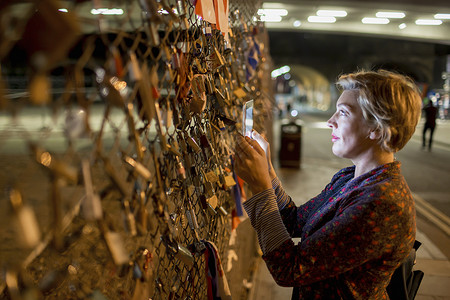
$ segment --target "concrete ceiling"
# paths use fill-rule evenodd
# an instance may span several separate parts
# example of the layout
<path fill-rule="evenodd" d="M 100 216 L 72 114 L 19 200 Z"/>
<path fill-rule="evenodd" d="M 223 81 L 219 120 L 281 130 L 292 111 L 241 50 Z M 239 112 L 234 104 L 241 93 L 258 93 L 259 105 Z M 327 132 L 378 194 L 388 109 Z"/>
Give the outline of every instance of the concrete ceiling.
<path fill-rule="evenodd" d="M 438 13 L 445 13 L 450 14 L 450 0 L 383 0 L 375 1 L 353 0 L 338 1 L 334 0 L 294 0 L 252 1 L 248 0 L 244 5 L 268 8 L 282 8 L 287 10 L 288 14 L 282 18 L 281 22 L 276 23 L 266 22 L 266 26 L 269 30 L 288 31 L 299 31 L 308 32 L 317 31 L 327 33 L 336 33 L 388 37 L 429 42 L 450 45 L 450 19 L 444 20 L 440 26 L 420 26 L 415 24 L 416 19 L 434 19 L 434 15 Z M 139 1 L 102 0 L 101 5 L 107 7 L 116 7 L 123 8 L 126 13 L 122 16 L 104 16 L 100 24 L 98 16 L 93 16 L 90 12 L 94 5 L 91 1 L 81 0 L 83 1 L 61 0 L 58 4 L 74 12 L 80 18 L 83 32 L 96 32 L 101 24 L 103 28 L 108 22 L 110 29 L 131 30 L 140 25 L 142 20 L 141 14 L 142 10 L 138 5 Z M 331 9 L 344 10 L 348 13 L 346 17 L 338 17 L 335 23 L 329 24 L 311 23 L 307 20 L 309 16 L 315 16 L 318 9 Z M 369 25 L 360 23 L 363 17 L 374 17 L 378 11 L 399 11 L 404 12 L 406 16 L 401 19 L 391 19 L 388 25 Z M 13 11 L 25 13 L 28 9 L 33 9 L 33 2 L 8 0 L 4 3 L 0 0 L 0 6 L 15 3 Z M 242 0 L 230 0 L 230 4 L 243 3 Z M 300 21 L 301 25 L 297 27 L 293 25 L 295 21 Z M 403 22 L 407 26 L 403 29 L 398 28 Z"/>
<path fill-rule="evenodd" d="M 362 0 L 328 1 L 319 0 L 311 1 L 281 0 L 275 1 L 263 1 L 263 8 L 282 8 L 287 10 L 288 14 L 282 18 L 282 21 L 277 23 L 266 22 L 266 29 L 274 31 L 301 31 L 308 32 L 317 31 L 327 33 L 337 33 L 384 37 L 421 41 L 450 45 L 450 19 L 444 20 L 442 24 L 437 26 L 427 25 L 416 25 L 414 20 L 421 19 L 434 19 L 434 15 L 438 13 L 443 13 L 450 14 L 450 0 L 439 0 L 421 1 L 417 0 L 367 1 Z M 309 16 L 314 16 L 319 9 L 345 10 L 347 13 L 347 17 L 337 17 L 336 22 L 331 24 L 315 23 L 311 23 L 307 20 Z M 390 19 L 389 24 L 383 25 L 374 25 L 364 24 L 360 21 L 365 17 L 375 17 L 375 14 L 380 11 L 389 11 L 404 12 L 406 16 L 401 19 Z M 297 27 L 293 25 L 295 21 L 300 21 L 301 25 Z M 398 28 L 403 22 L 407 26 L 403 29 Z"/>

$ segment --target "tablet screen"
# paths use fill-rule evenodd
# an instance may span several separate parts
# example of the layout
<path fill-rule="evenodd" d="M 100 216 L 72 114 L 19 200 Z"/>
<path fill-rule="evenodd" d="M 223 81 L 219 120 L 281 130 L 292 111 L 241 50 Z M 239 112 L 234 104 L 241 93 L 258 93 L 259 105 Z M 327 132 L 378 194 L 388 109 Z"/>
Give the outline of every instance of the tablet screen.
<path fill-rule="evenodd" d="M 243 115 L 242 130 L 242 134 L 245 136 L 251 137 L 251 133 L 253 128 L 253 100 L 249 100 L 244 104 L 243 109 Z"/>

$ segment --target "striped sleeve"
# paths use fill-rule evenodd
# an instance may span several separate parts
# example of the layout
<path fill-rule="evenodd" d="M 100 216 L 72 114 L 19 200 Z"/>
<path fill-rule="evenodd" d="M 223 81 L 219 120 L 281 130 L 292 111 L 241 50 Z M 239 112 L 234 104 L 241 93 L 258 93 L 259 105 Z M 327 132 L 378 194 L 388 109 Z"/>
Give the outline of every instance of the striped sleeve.
<path fill-rule="evenodd" d="M 256 230 L 260 247 L 264 254 L 267 254 L 276 249 L 287 240 L 290 240 L 290 236 L 287 231 L 282 221 L 277 205 L 275 194 L 272 189 L 268 189 L 255 195 L 244 203 L 243 205 L 248 215 L 252 225 Z"/>
<path fill-rule="evenodd" d="M 278 207 L 279 210 L 281 211 L 291 200 L 290 196 L 288 196 L 282 186 L 281 181 L 277 178 L 279 177 L 275 177 L 272 181 L 272 187 L 274 191 L 276 196 L 276 200 Z"/>

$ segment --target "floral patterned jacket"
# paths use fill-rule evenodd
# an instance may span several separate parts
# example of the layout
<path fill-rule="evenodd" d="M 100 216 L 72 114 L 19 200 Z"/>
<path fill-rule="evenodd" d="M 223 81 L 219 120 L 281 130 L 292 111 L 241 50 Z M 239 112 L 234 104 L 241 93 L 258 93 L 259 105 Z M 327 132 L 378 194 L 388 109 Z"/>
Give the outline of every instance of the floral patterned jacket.
<path fill-rule="evenodd" d="M 245 202 L 244 206 L 255 229 L 263 252 L 263 257 L 274 279 L 280 286 L 294 286 L 293 299 L 388 299 L 386 288 L 394 271 L 409 254 L 415 239 L 415 214 L 414 201 L 406 182 L 400 172 L 400 163 L 396 161 L 379 167 L 354 179 L 355 166 L 344 168 L 334 175 L 331 181 L 320 194 L 298 208 L 285 193 L 278 179 L 273 180 L 273 189 L 261 192 Z M 284 231 L 279 229 L 280 218 L 290 237 L 286 238 Z M 301 242 L 297 245 L 290 239 L 294 237 L 301 237 Z M 273 201 L 276 201 L 279 217 L 273 210 Z M 263 225 L 270 222 L 270 226 Z"/>

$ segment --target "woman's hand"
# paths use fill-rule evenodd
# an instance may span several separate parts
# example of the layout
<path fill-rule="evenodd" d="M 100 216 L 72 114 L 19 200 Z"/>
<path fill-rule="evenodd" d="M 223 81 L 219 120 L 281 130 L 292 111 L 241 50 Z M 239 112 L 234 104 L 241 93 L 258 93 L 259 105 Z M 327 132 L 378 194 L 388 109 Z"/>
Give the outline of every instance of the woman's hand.
<path fill-rule="evenodd" d="M 266 153 L 266 157 L 268 162 L 268 168 L 271 181 L 278 176 L 276 174 L 271 161 L 271 156 L 270 145 L 267 140 L 265 136 L 263 134 L 259 134 L 256 130 L 252 130 L 252 138 L 256 140 Z"/>
<path fill-rule="evenodd" d="M 238 134 L 236 139 L 235 160 L 235 168 L 236 174 L 246 182 L 247 182 L 250 188 L 254 194 L 258 193 L 267 189 L 272 188 L 268 167 L 268 162 L 265 153 L 256 140 L 253 140 L 248 137 L 244 137 Z"/>

